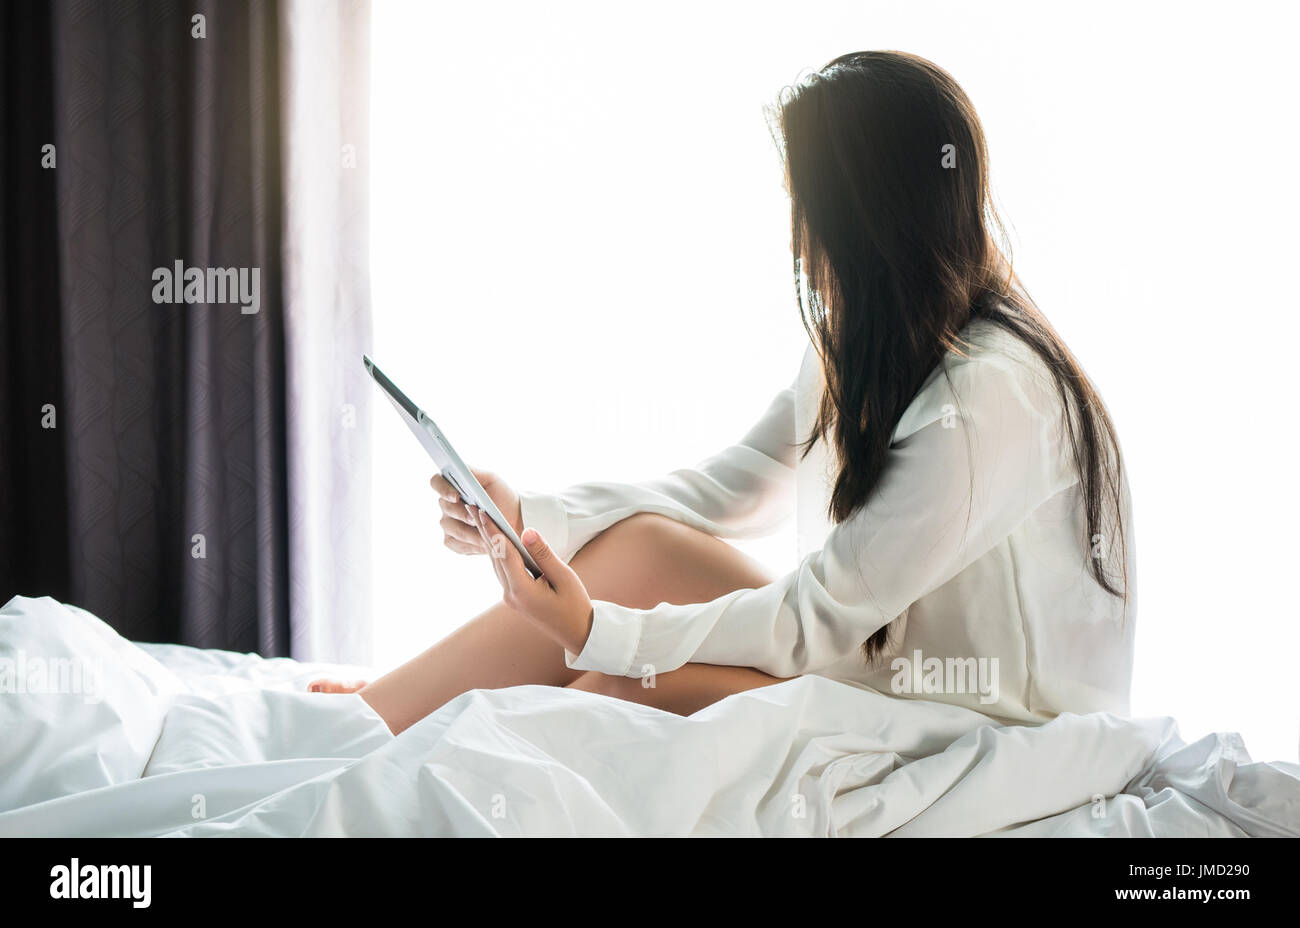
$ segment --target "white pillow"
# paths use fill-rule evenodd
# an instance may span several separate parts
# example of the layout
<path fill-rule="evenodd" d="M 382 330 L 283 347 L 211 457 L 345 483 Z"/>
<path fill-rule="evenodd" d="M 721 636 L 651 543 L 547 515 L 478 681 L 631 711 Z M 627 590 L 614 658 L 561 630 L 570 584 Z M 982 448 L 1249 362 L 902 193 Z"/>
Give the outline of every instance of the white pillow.
<path fill-rule="evenodd" d="M 0 611 L 0 812 L 83 791 L 136 779 L 142 774 L 157 741 L 170 697 L 184 687 L 172 673 L 88 612 L 48 598 L 13 597 Z"/>

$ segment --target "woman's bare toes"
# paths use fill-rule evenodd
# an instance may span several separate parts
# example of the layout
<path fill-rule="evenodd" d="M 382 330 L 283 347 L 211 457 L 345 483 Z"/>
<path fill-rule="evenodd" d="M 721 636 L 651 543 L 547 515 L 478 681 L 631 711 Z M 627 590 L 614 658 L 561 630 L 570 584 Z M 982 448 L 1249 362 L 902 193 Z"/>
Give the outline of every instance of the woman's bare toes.
<path fill-rule="evenodd" d="M 346 694 L 355 693 L 367 685 L 366 681 L 352 682 L 343 682 L 332 680 L 317 680 L 312 682 L 307 686 L 308 692 L 336 694 Z"/>

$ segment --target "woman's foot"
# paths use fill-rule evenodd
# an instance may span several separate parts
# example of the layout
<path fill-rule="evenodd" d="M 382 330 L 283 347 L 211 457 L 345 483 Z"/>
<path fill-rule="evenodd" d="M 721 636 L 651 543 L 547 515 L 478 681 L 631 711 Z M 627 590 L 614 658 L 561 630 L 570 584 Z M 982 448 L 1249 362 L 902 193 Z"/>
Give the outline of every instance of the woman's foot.
<path fill-rule="evenodd" d="M 307 688 L 309 692 L 335 694 L 352 694 L 367 686 L 367 681 L 351 682 L 346 683 L 333 680 L 322 679 L 310 682 Z"/>

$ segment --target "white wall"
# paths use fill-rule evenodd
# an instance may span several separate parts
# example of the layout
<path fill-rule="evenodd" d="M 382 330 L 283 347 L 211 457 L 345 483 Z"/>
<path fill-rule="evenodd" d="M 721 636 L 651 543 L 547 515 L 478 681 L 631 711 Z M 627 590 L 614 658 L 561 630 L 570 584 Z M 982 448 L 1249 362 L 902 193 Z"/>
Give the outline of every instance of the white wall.
<path fill-rule="evenodd" d="M 851 49 L 900 48 L 931 58 L 954 74 L 976 103 L 991 143 L 995 193 L 1015 233 L 1017 270 L 1097 381 L 1120 427 L 1135 493 L 1140 609 L 1134 712 L 1177 716 L 1188 738 L 1213 730 L 1240 730 L 1255 757 L 1295 759 L 1300 725 L 1296 667 L 1300 614 L 1287 586 L 1300 556 L 1292 353 L 1300 338 L 1291 272 L 1298 243 L 1295 14 L 1281 4 L 1233 4 L 1234 14 L 1196 4 L 874 3 L 434 4 L 382 0 L 374 5 L 373 211 L 376 359 L 432 413 L 473 464 L 497 470 L 518 486 L 548 489 L 586 478 L 642 478 L 698 459 L 736 438 L 794 372 L 803 346 L 789 279 L 788 206 L 762 107 L 799 74 Z M 385 406 L 375 405 L 376 655 L 385 667 L 414 654 L 498 597 L 490 566 L 442 550 L 427 461 Z M 754 549 L 777 569 L 788 567 L 789 537 Z"/>

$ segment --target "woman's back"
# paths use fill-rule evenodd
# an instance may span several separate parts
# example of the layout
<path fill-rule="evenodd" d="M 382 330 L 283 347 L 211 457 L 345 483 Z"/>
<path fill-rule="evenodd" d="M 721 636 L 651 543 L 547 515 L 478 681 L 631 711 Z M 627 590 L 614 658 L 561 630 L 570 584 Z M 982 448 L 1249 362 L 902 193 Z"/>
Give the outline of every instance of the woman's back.
<path fill-rule="evenodd" d="M 925 382 L 894 433 L 892 446 L 903 447 L 922 427 L 945 429 L 984 463 L 971 469 L 977 475 L 1022 462 L 998 461 L 999 454 L 1032 453 L 1057 463 L 1064 488 L 1032 506 L 1024 519 L 1005 537 L 982 539 L 988 549 L 958 573 L 915 601 L 894 623 L 884 656 L 869 664 L 857 653 L 820 672 L 825 676 L 866 685 L 883 692 L 962 705 L 1011 722 L 1044 721 L 1063 711 L 1128 713 L 1135 623 L 1134 596 L 1118 597 L 1102 588 L 1088 569 L 1089 557 L 1105 557 L 1110 575 L 1121 575 L 1126 557 L 1130 591 L 1136 569 L 1127 486 L 1124 490 L 1125 545 L 1087 536 L 1082 496 L 1065 429 L 1045 429 L 1038 446 L 1012 452 L 1000 439 L 999 390 L 962 389 L 989 379 L 1016 384 L 1033 407 L 1047 410 L 1061 403 L 1046 368 L 1016 336 L 989 320 L 975 320 L 963 332 L 966 358 L 949 354 L 945 366 L 962 374 L 952 379 L 938 370 Z M 830 486 L 838 467 L 832 450 L 819 440 L 798 463 L 797 527 L 800 558 L 818 549 L 832 527 L 826 516 Z M 817 411 L 822 385 L 819 361 L 810 347 L 796 384 L 795 437 L 806 436 Z M 937 495 L 899 518 L 914 517 L 918 531 L 933 531 L 934 507 L 955 508 Z M 964 514 L 958 514 L 946 531 L 964 532 Z M 960 486 L 953 491 L 980 493 L 987 488 Z"/>

